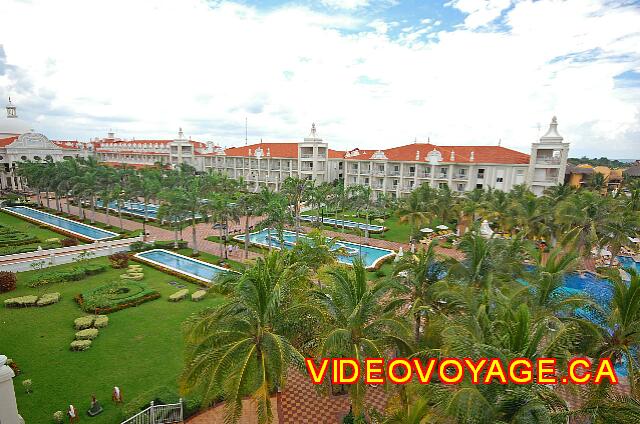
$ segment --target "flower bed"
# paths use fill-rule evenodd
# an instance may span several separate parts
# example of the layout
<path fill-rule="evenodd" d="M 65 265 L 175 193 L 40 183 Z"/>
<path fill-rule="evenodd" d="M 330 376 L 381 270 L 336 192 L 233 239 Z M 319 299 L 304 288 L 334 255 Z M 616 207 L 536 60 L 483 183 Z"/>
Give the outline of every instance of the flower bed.
<path fill-rule="evenodd" d="M 82 309 L 87 312 L 98 312 L 106 314 L 137 305 L 159 298 L 160 294 L 156 291 L 149 289 L 144 283 L 128 280 L 124 280 L 107 284 L 86 292 L 77 295 L 75 299 Z"/>

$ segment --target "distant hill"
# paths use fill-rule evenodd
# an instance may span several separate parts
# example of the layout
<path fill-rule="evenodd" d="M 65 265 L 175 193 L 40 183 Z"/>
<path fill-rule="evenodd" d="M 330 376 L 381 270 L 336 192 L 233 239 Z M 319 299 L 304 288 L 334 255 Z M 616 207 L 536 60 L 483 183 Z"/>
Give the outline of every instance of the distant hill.
<path fill-rule="evenodd" d="M 584 156 L 580 158 L 569 158 L 568 162 L 574 165 L 583 164 L 589 164 L 593 166 L 605 166 L 611 168 L 627 167 L 631 163 L 635 162 L 635 159 L 609 159 L 604 157 L 598 158 L 588 158 Z"/>

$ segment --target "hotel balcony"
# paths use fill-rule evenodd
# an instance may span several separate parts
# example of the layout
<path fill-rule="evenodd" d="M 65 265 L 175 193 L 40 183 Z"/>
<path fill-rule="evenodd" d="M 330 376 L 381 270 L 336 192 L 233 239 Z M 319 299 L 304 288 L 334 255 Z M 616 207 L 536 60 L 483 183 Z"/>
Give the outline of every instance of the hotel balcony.
<path fill-rule="evenodd" d="M 390 171 L 386 174 L 389 176 L 399 176 L 400 174 L 400 172 L 398 171 Z"/>
<path fill-rule="evenodd" d="M 536 164 L 547 165 L 560 165 L 560 158 L 550 157 L 537 157 L 536 160 Z"/>
<path fill-rule="evenodd" d="M 404 177 L 407 178 L 412 178 L 416 176 L 416 172 L 407 172 L 409 173 L 405 173 Z"/>
<path fill-rule="evenodd" d="M 380 176 L 385 176 L 385 171 L 383 170 L 377 170 L 373 172 L 373 175 Z"/>
<path fill-rule="evenodd" d="M 455 174 L 453 178 L 459 180 L 466 180 L 468 179 L 468 175 L 464 174 L 457 174 L 456 176 Z"/>
<path fill-rule="evenodd" d="M 381 189 L 383 188 L 383 184 L 379 183 L 374 183 L 373 185 L 372 183 L 372 188 L 375 189 Z"/>
<path fill-rule="evenodd" d="M 425 173 L 423 172 L 418 174 L 418 178 L 431 178 L 431 173 Z"/>
<path fill-rule="evenodd" d="M 446 174 L 441 173 L 436 176 L 436 179 L 448 179 L 448 175 Z"/>
<path fill-rule="evenodd" d="M 315 156 L 311 153 L 301 153 L 300 156 L 302 158 L 312 158 Z"/>

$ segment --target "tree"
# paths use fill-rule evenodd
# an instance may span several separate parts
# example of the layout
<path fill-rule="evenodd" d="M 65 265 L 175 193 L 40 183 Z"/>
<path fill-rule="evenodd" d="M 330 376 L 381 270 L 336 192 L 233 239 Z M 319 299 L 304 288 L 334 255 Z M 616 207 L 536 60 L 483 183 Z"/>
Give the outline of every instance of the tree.
<path fill-rule="evenodd" d="M 281 192 L 287 197 L 290 207 L 292 207 L 293 214 L 295 221 L 295 230 L 296 240 L 297 242 L 300 230 L 300 216 L 302 204 L 308 192 L 314 184 L 312 180 L 291 177 L 287 177 L 284 181 L 281 188 Z"/>
<path fill-rule="evenodd" d="M 226 402 L 225 422 L 236 423 L 242 414 L 242 398 L 251 395 L 257 403 L 258 423 L 271 423 L 272 414 L 270 396 L 276 389 L 284 386 L 290 366 L 303 369 L 303 355 L 287 340 L 292 322 L 303 320 L 312 310 L 306 302 L 304 294 L 309 283 L 307 270 L 295 263 L 289 263 L 286 252 L 272 252 L 256 260 L 255 265 L 236 277 L 233 293 L 226 303 L 215 308 L 208 308 L 189 319 L 186 326 L 187 342 L 185 367 L 181 377 L 181 387 L 184 392 L 202 392 L 205 405 L 220 397 Z"/>
<path fill-rule="evenodd" d="M 417 227 L 422 225 L 428 221 L 431 215 L 424 210 L 424 206 L 421 200 L 421 192 L 414 190 L 406 198 L 401 200 L 397 213 L 399 217 L 400 222 L 405 223 L 409 223 L 411 229 L 409 238 L 412 239 L 416 233 Z"/>
<path fill-rule="evenodd" d="M 240 215 L 244 216 L 245 229 L 244 244 L 245 259 L 248 259 L 249 245 L 250 221 L 252 217 L 258 215 L 260 210 L 260 203 L 258 197 L 251 193 L 244 191 L 237 200 L 237 206 Z"/>
<path fill-rule="evenodd" d="M 361 363 L 366 358 L 383 358 L 389 348 L 395 348 L 398 353 L 406 353 L 410 351 L 410 327 L 386 308 L 388 301 L 384 295 L 393 287 L 389 281 L 380 281 L 370 286 L 367 284 L 365 267 L 361 259 L 355 259 L 352 271 L 341 266 L 329 271 L 331 283 L 322 289 L 314 291 L 316 297 L 322 305 L 328 318 L 326 330 L 319 354 L 320 357 L 345 357 L 352 358 Z M 357 382 L 348 388 L 354 415 L 359 418 L 364 413 L 363 404 L 366 387 L 361 377 Z"/>

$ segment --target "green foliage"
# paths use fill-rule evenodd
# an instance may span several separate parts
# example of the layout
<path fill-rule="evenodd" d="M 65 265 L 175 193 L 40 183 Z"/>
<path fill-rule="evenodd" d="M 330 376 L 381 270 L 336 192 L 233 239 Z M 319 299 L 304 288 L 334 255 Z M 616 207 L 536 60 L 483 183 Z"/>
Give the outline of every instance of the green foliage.
<path fill-rule="evenodd" d="M 128 253 L 124 252 L 119 252 L 114 254 L 113 254 L 108 257 L 112 267 L 118 269 L 126 268 L 128 265 L 130 259 L 130 255 Z"/>
<path fill-rule="evenodd" d="M 89 328 L 94 324 L 95 317 L 93 316 L 84 316 L 78 318 L 74 320 L 74 326 L 76 330 L 81 330 Z"/>
<path fill-rule="evenodd" d="M 54 412 L 52 417 L 53 421 L 57 424 L 62 424 L 64 421 L 65 415 L 62 411 L 58 410 L 59 411 Z"/>
<path fill-rule="evenodd" d="M 89 340 L 75 340 L 70 343 L 70 349 L 73 351 L 84 351 L 90 348 L 93 341 Z"/>
<path fill-rule="evenodd" d="M 146 284 L 139 282 L 127 280 L 128 281 L 115 281 L 82 293 L 76 299 L 83 309 L 88 312 L 101 311 L 99 312 L 107 313 L 133 306 L 158 298 L 159 294 L 157 291 L 149 289 Z"/>
<path fill-rule="evenodd" d="M 45 306 L 57 303 L 60 299 L 60 293 L 56 292 L 57 293 L 48 293 L 41 296 L 38 300 L 36 304 L 38 306 Z"/>
<path fill-rule="evenodd" d="M 0 293 L 5 293 L 10 291 L 15 290 L 16 286 L 17 279 L 15 273 L 6 271 L 2 271 L 0 274 Z"/>
<path fill-rule="evenodd" d="M 175 242 L 173 241 L 155 241 L 153 244 L 153 248 L 171 250 L 175 249 Z M 188 244 L 188 242 L 184 240 L 178 240 L 177 242 L 178 246 L 177 249 L 183 249 L 187 248 Z"/>
<path fill-rule="evenodd" d="M 108 316 L 103 315 L 99 315 L 95 317 L 95 320 L 93 324 L 94 328 L 103 328 L 108 326 L 109 320 Z"/>
<path fill-rule="evenodd" d="M 33 278 L 29 283 L 29 287 L 35 288 L 50 284 L 72 281 L 79 281 L 90 276 L 105 272 L 108 268 L 104 265 L 90 264 L 92 265 L 81 266 L 77 266 L 69 270 L 61 271 L 48 272 L 42 275 L 40 274 Z"/>
<path fill-rule="evenodd" d="M 35 306 L 39 296 L 33 295 L 27 295 L 23 296 L 14 298 L 5 299 L 4 302 L 5 307 L 26 307 Z"/>
<path fill-rule="evenodd" d="M 0 232 L 0 247 L 11 246 L 17 246 L 34 243 L 39 241 L 37 237 L 26 233 L 14 230 L 8 229 L 3 228 Z"/>
<path fill-rule="evenodd" d="M 88 328 L 79 331 L 75 333 L 75 339 L 78 340 L 91 340 L 95 339 L 98 335 L 99 334 L 99 330 L 95 328 Z"/>

